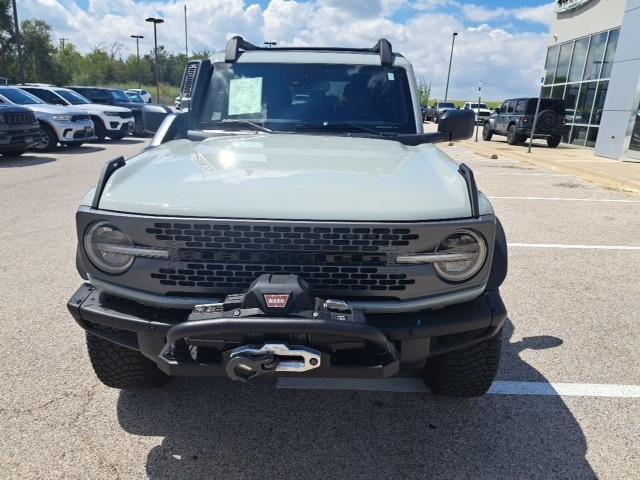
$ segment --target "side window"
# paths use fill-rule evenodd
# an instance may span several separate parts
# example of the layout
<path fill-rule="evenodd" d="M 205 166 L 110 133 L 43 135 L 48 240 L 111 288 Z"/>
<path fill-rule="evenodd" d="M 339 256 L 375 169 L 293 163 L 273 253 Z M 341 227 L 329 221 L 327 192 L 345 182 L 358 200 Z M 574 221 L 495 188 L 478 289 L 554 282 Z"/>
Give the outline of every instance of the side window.
<path fill-rule="evenodd" d="M 513 101 L 509 101 L 507 105 L 507 113 L 512 113 L 514 112 L 514 108 L 515 102 Z"/>
<path fill-rule="evenodd" d="M 524 114 L 525 112 L 526 106 L 526 102 L 524 101 L 519 101 L 516 103 L 515 112 L 517 114 Z"/>
<path fill-rule="evenodd" d="M 506 113 L 507 103 L 503 103 L 500 107 L 499 109 L 499 113 L 503 114 Z"/>

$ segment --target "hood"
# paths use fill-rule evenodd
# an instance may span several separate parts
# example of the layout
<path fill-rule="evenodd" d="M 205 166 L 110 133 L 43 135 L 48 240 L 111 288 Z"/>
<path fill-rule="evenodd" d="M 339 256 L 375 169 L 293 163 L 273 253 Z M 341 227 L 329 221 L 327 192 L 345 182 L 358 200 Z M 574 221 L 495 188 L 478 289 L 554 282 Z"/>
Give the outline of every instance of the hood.
<path fill-rule="evenodd" d="M 65 114 L 69 115 L 80 114 L 86 114 L 87 112 L 81 109 L 74 107 L 68 107 L 56 105 L 44 104 L 29 104 L 31 105 L 24 105 L 36 113 L 42 113 L 54 115 L 57 114 Z"/>
<path fill-rule="evenodd" d="M 131 102 L 115 102 L 115 105 L 121 108 L 125 108 L 133 111 L 137 111 L 142 110 L 144 104 L 140 104 Z"/>
<path fill-rule="evenodd" d="M 94 112 L 106 112 L 121 113 L 130 112 L 130 109 L 116 106 L 97 104 L 91 103 L 89 104 L 81 104 L 81 108 L 87 111 Z"/>
<path fill-rule="evenodd" d="M 199 142 L 176 140 L 149 150 L 131 159 L 111 176 L 102 195 L 99 209 L 149 215 L 298 220 L 375 221 L 416 221 L 470 217 L 471 211 L 466 184 L 455 162 L 433 145 L 406 146 L 394 141 L 352 137 L 288 134 L 253 134 L 209 138 Z"/>

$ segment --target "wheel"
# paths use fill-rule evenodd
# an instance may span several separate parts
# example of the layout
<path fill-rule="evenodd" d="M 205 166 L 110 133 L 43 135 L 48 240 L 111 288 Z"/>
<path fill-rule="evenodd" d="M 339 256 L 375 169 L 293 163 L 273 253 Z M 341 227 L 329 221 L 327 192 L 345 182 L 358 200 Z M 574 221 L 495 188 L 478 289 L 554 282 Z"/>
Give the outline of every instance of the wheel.
<path fill-rule="evenodd" d="M 87 332 L 86 340 L 89 357 L 96 376 L 106 386 L 119 389 L 137 389 L 156 388 L 161 386 L 170 378 L 157 368 L 156 364 L 137 351 L 110 342 Z M 109 330 L 103 327 L 105 331 Z"/>
<path fill-rule="evenodd" d="M 110 134 L 109 137 L 112 140 L 121 140 L 126 135 L 119 133 L 117 134 Z"/>
<path fill-rule="evenodd" d="M 440 355 L 429 360 L 422 374 L 423 379 L 433 394 L 441 396 L 464 397 L 475 397 L 483 395 L 488 391 L 495 377 L 498 368 L 502 341 L 502 329 L 494 336 L 487 340 L 459 350 Z M 460 335 L 463 340 L 470 333 Z"/>
<path fill-rule="evenodd" d="M 547 143 L 548 147 L 553 148 L 557 148 L 561 141 L 561 137 L 559 136 L 553 136 L 547 138 Z"/>
<path fill-rule="evenodd" d="M 39 152 L 49 152 L 55 149 L 57 145 L 57 137 L 53 129 L 44 123 L 40 123 L 40 127 L 41 139 L 35 144 L 31 147 L 34 151 Z"/>
<path fill-rule="evenodd" d="M 64 142 L 67 147 L 74 148 L 79 147 L 85 143 L 84 141 L 72 141 L 68 142 Z"/>
<path fill-rule="evenodd" d="M 11 150 L 13 151 L 8 151 L 0 152 L 0 156 L 1 155 L 5 157 L 16 157 L 20 156 L 25 153 L 25 150 Z"/>
<path fill-rule="evenodd" d="M 105 141 L 104 140 L 106 136 L 106 131 L 103 123 L 101 119 L 97 117 L 91 117 L 92 120 L 94 124 L 94 134 L 99 142 Z"/>
<path fill-rule="evenodd" d="M 517 134 L 515 125 L 510 125 L 507 131 L 507 143 L 510 145 L 516 145 L 520 143 L 521 141 L 520 136 Z"/>
<path fill-rule="evenodd" d="M 488 123 L 485 123 L 483 127 L 482 137 L 484 141 L 491 141 L 493 135 L 493 131 L 490 128 Z"/>

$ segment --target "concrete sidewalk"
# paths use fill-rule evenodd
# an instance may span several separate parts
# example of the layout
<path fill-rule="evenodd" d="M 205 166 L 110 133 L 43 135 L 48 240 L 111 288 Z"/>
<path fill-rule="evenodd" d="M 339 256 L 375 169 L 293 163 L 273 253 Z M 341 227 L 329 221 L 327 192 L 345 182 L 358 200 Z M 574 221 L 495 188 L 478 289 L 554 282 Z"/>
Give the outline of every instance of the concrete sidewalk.
<path fill-rule="evenodd" d="M 533 143 L 532 153 L 527 152 L 528 143 L 516 146 L 508 145 L 503 137 L 496 137 L 490 142 L 483 141 L 480 135 L 479 141 L 475 143 L 475 137 L 460 143 L 479 155 L 490 158 L 496 154 L 498 159 L 509 158 L 519 160 L 537 166 L 560 172 L 574 175 L 603 186 L 617 190 L 636 193 L 640 193 L 640 162 L 613 160 L 595 156 L 592 150 L 584 148 L 562 145 L 557 148 L 547 148 L 546 142 L 537 140 Z"/>

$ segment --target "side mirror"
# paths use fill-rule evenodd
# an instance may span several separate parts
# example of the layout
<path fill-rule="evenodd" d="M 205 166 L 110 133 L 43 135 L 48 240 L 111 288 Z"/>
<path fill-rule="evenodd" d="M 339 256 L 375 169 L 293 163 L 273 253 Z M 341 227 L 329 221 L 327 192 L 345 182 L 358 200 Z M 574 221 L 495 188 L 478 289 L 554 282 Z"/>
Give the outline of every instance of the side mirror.
<path fill-rule="evenodd" d="M 475 113 L 471 110 L 465 110 L 458 109 L 454 110 L 445 110 L 440 117 L 438 128 L 439 132 L 449 136 L 449 140 L 461 140 L 470 138 L 473 134 L 476 122 Z"/>
<path fill-rule="evenodd" d="M 172 111 L 164 105 L 154 104 L 145 104 L 142 108 L 142 117 L 144 130 L 149 133 L 156 133 L 163 121 Z"/>

